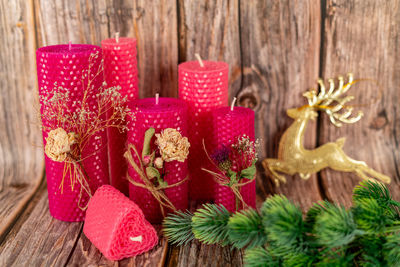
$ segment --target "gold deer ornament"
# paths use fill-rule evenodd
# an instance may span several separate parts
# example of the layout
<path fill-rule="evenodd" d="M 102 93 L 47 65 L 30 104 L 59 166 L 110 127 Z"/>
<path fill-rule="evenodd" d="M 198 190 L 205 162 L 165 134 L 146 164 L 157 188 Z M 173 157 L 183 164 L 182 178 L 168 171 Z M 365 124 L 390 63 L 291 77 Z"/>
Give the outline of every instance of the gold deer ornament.
<path fill-rule="evenodd" d="M 335 126 L 340 127 L 345 123 L 354 123 L 361 119 L 364 114 L 360 111 L 352 117 L 353 107 L 344 105 L 355 97 L 353 96 L 343 96 L 356 81 L 353 80 L 353 76 L 350 72 L 348 75 L 348 81 L 345 85 L 343 76 L 338 77 L 339 84 L 337 90 L 333 79 L 328 79 L 329 89 L 326 90 L 323 79 L 319 79 L 320 92 L 318 93 L 313 88 L 302 95 L 308 99 L 308 105 L 297 108 L 287 109 L 287 115 L 295 120 L 291 125 L 284 133 L 279 144 L 278 158 L 267 158 L 262 163 L 266 171 L 271 173 L 275 183 L 278 187 L 280 182 L 286 183 L 286 177 L 279 173 L 290 175 L 299 174 L 302 179 L 308 179 L 310 175 L 328 167 L 336 171 L 349 172 L 353 172 L 363 179 L 377 179 L 385 183 L 390 183 L 391 179 L 387 176 L 378 172 L 367 166 L 366 162 L 355 160 L 346 155 L 342 148 L 345 142 L 345 138 L 340 138 L 335 142 L 330 142 L 311 150 L 305 149 L 303 145 L 305 130 L 310 119 L 315 120 L 318 116 L 317 110 L 323 111 L 328 115 L 330 120 Z"/>

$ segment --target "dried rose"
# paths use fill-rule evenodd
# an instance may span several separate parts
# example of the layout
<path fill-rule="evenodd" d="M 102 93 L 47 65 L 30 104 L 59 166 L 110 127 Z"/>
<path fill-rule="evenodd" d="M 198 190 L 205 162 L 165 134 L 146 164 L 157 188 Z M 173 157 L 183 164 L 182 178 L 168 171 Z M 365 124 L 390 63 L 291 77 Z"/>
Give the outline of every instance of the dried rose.
<path fill-rule="evenodd" d="M 161 156 L 164 161 L 168 162 L 176 160 L 180 162 L 184 162 L 188 155 L 189 151 L 190 144 L 188 141 L 187 137 L 183 137 L 176 129 L 168 128 L 163 130 L 160 134 L 156 134 L 156 144 L 160 150 Z"/>
<path fill-rule="evenodd" d="M 58 128 L 50 131 L 46 140 L 45 152 L 48 157 L 53 160 L 58 162 L 62 162 L 66 160 L 68 155 L 71 151 L 71 146 L 77 142 L 76 138 L 77 138 L 76 134 L 72 132 L 68 133 L 62 128 Z"/>

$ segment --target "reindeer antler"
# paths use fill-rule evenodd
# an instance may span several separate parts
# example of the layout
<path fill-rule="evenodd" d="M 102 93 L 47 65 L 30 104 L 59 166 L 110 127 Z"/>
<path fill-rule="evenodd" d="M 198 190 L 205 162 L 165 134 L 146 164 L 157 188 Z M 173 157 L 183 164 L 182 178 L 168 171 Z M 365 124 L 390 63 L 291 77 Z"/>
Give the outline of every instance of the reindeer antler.
<path fill-rule="evenodd" d="M 307 98 L 309 106 L 318 108 L 325 111 L 328 116 L 333 124 L 338 127 L 342 126 L 342 123 L 354 123 L 361 119 L 363 115 L 363 111 L 358 111 L 358 115 L 351 117 L 353 111 L 353 107 L 344 105 L 348 102 L 354 99 L 354 96 L 346 96 L 342 97 L 350 88 L 354 84 L 353 75 L 352 73 L 348 73 L 348 81 L 345 85 L 343 76 L 338 77 L 339 84 L 337 89 L 335 91 L 335 83 L 333 79 L 328 79 L 329 86 L 329 90 L 327 91 L 323 80 L 319 78 L 318 82 L 320 89 L 319 95 L 316 90 L 312 89 L 302 94 Z M 336 101 L 337 105 L 331 105 Z M 342 109 L 344 112 L 339 113 Z"/>

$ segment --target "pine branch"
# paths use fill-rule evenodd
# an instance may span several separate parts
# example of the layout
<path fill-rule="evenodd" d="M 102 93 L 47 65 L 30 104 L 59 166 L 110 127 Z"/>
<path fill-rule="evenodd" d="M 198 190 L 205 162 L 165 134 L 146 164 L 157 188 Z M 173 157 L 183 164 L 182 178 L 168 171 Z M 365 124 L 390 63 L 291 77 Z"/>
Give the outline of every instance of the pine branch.
<path fill-rule="evenodd" d="M 390 266 L 398 266 L 400 262 L 400 232 L 397 233 L 392 235 L 387 236 L 386 238 L 386 242 L 383 246 L 383 251 L 384 257 L 389 267 Z"/>
<path fill-rule="evenodd" d="M 400 211 L 399 213 L 400 203 L 394 200 L 393 199 L 388 189 L 384 184 L 373 181 L 362 181 L 353 191 L 353 200 L 355 205 L 358 202 L 363 199 L 374 199 L 378 201 L 379 205 L 391 210 L 391 212 L 397 216 L 397 219 L 400 219 Z"/>
<path fill-rule="evenodd" d="M 170 242 L 180 245 L 187 243 L 195 238 L 206 244 L 232 245 L 237 248 L 245 248 L 245 262 L 247 266 L 397 266 L 400 261 L 400 220 L 398 210 L 399 202 L 393 200 L 386 186 L 371 182 L 362 182 L 354 191 L 354 206 L 347 210 L 343 207 L 324 201 L 317 203 L 308 211 L 304 221 L 301 210 L 284 196 L 277 195 L 266 200 L 261 209 L 260 214 L 253 210 L 244 210 L 232 215 L 223 206 L 207 204 L 193 214 L 181 212 L 167 217 L 164 222 L 164 232 Z"/>
<path fill-rule="evenodd" d="M 386 230 L 386 227 L 394 225 L 396 214 L 394 214 L 392 210 L 380 205 L 376 199 L 370 199 L 364 198 L 357 200 L 356 205 L 353 209 L 355 220 L 359 228 L 373 234 L 374 233 L 380 233 Z"/>
<path fill-rule="evenodd" d="M 171 244 L 174 244 L 179 246 L 188 244 L 191 241 L 195 239 L 192 229 L 192 219 L 193 215 L 190 211 L 183 212 L 178 210 L 177 212 L 166 217 L 163 222 L 163 229 L 164 235 Z"/>
<path fill-rule="evenodd" d="M 269 240 L 273 246 L 277 248 L 276 252 L 278 253 L 278 251 L 283 254 L 292 249 L 304 247 L 304 236 L 305 230 L 302 212 L 299 207 L 296 206 L 285 197 L 280 195 L 275 195 L 264 202 L 261 211 L 264 226 Z"/>
<path fill-rule="evenodd" d="M 348 211 L 343 207 L 339 207 L 333 204 L 330 204 L 326 206 L 321 206 L 321 212 L 316 218 L 314 227 L 313 232 L 316 236 L 317 241 L 320 245 L 325 246 L 332 248 L 346 245 L 353 241 L 357 236 L 363 233 L 362 231 L 357 229 L 357 225 L 354 221 L 353 214 L 349 211 Z"/>
<path fill-rule="evenodd" d="M 256 246 L 263 246 L 266 242 L 266 236 L 262 222 L 262 218 L 253 208 L 248 210 L 243 210 L 235 214 L 230 218 L 228 223 L 229 233 L 229 238 L 230 242 L 234 247 L 238 248 L 242 248 L 246 247 L 248 248 L 252 248 Z"/>
<path fill-rule="evenodd" d="M 275 266 L 279 266 L 283 265 L 279 258 L 274 257 L 263 247 L 256 247 L 258 248 L 247 249 L 245 253 L 244 260 L 246 266 L 251 267 L 265 267 Z"/>
<path fill-rule="evenodd" d="M 204 204 L 203 207 L 197 210 L 192 218 L 192 227 L 195 238 L 202 242 L 206 244 L 215 244 L 217 243 L 224 246 L 229 244 L 228 227 L 228 223 L 230 215 L 229 211 L 225 209 L 225 207 L 221 205 L 209 204 Z"/>

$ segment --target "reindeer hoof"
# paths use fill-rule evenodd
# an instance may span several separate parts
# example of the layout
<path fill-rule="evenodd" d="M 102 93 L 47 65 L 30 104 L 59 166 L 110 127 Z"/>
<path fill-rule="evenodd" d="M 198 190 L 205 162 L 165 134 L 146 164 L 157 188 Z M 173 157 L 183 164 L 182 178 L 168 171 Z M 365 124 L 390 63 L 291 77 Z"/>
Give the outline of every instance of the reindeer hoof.
<path fill-rule="evenodd" d="M 310 174 L 309 173 L 303 174 L 305 173 L 299 173 L 300 177 L 305 180 L 309 179 L 310 178 Z"/>

